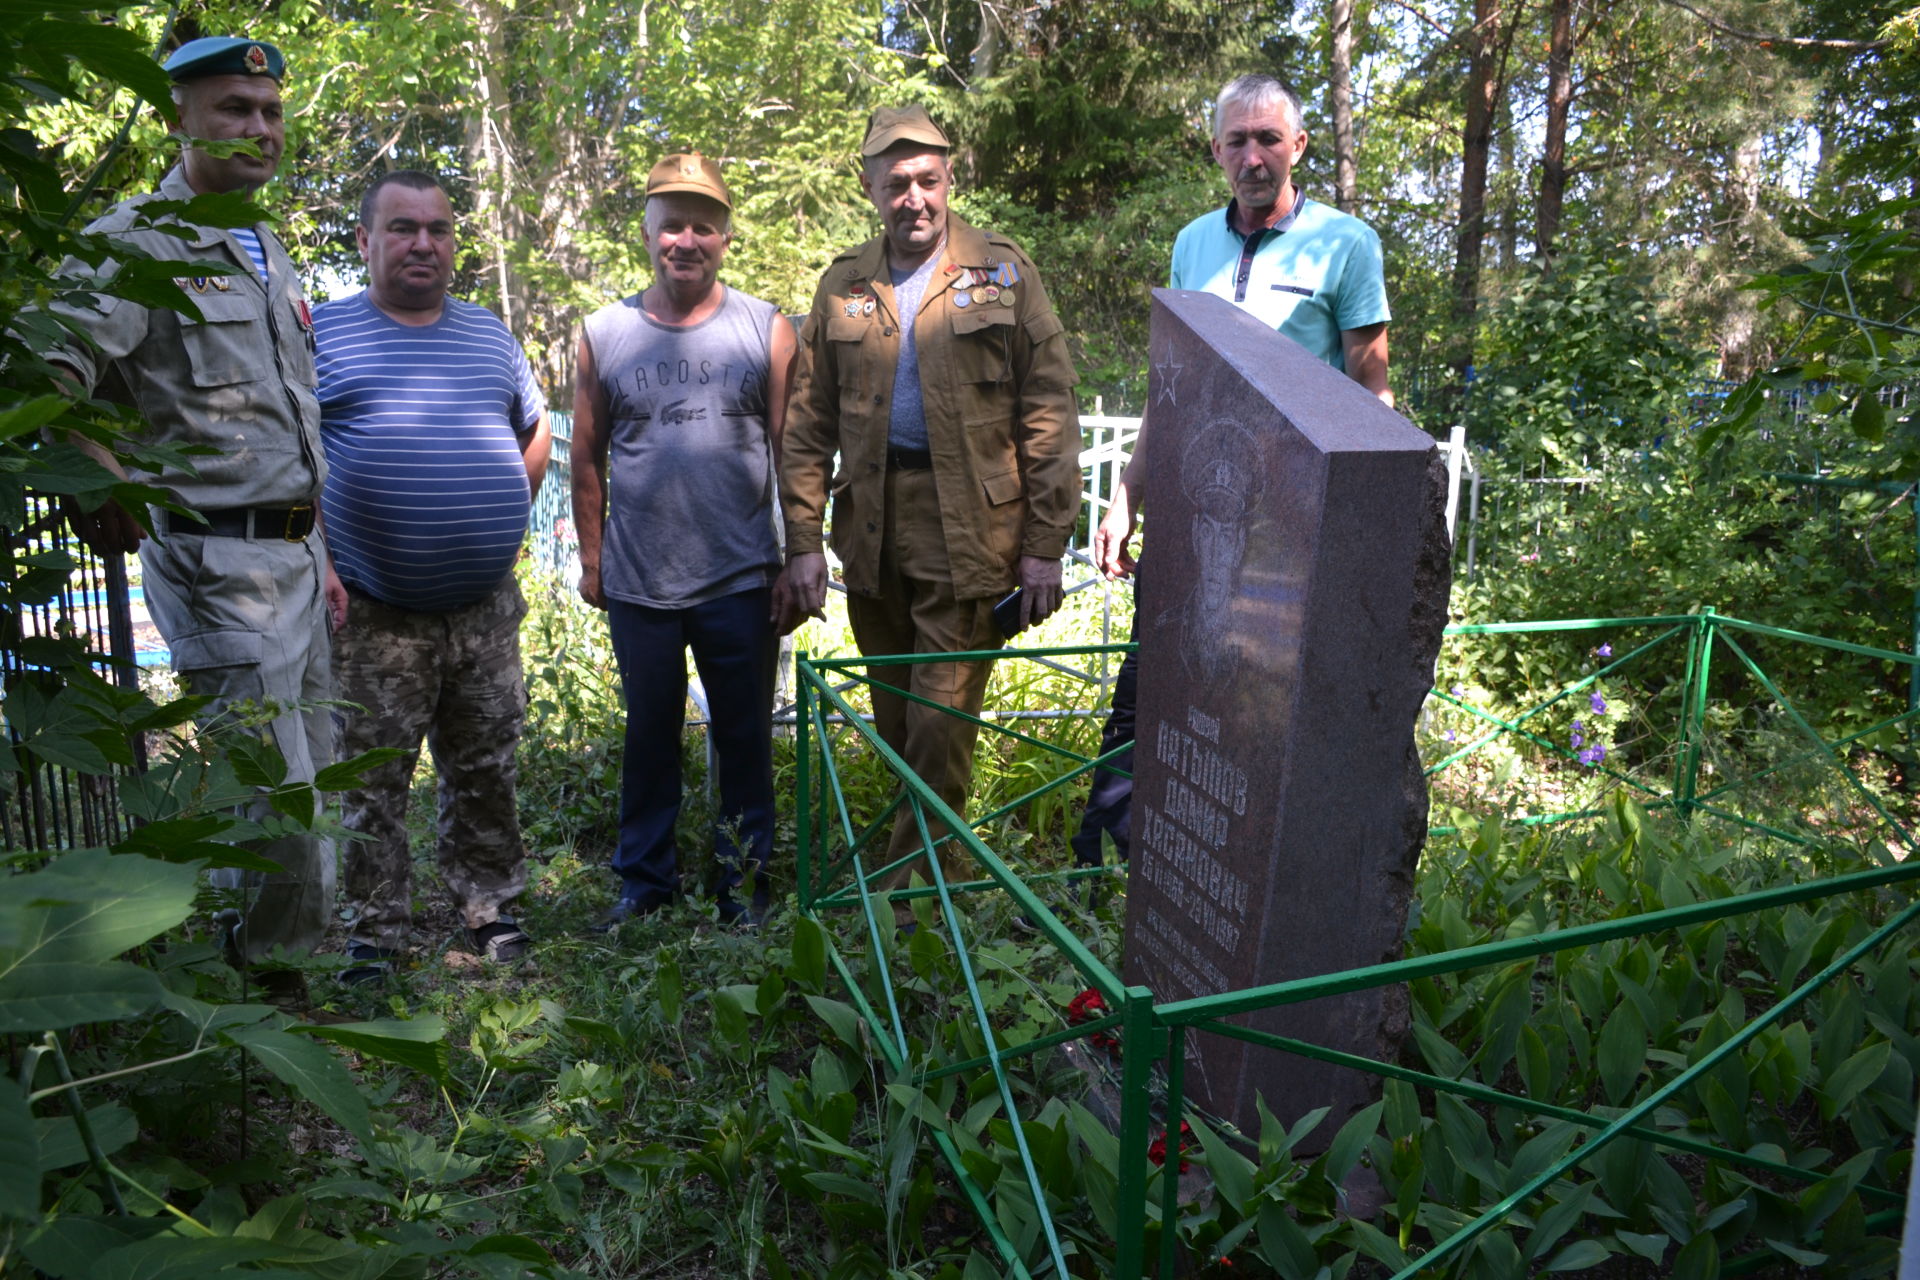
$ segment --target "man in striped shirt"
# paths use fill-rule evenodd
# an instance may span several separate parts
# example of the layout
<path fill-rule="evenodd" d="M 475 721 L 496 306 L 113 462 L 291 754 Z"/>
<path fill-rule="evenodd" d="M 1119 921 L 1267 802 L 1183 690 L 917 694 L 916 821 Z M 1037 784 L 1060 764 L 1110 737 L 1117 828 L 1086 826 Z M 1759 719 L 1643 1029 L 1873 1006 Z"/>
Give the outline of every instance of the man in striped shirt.
<path fill-rule="evenodd" d="M 517 822 L 515 756 L 526 704 L 517 633 L 526 608 L 512 572 L 551 450 L 546 408 L 519 343 L 490 311 L 447 296 L 455 249 L 454 218 L 449 198 L 429 174 L 403 170 L 381 176 L 364 195 L 357 241 L 368 270 L 367 291 L 315 310 L 323 441 L 329 465 L 324 501 L 328 545 L 350 601 L 345 622 L 333 637 L 339 696 L 360 706 L 341 718 L 342 756 L 388 746 L 406 753 L 371 770 L 345 798 L 344 822 L 360 838 L 348 845 L 345 880 L 352 921 L 344 981 L 377 981 L 403 953 L 411 927 L 411 863 L 405 820 L 408 793 L 424 733 L 439 773 L 438 866 L 466 926 L 468 946 L 490 960 L 511 961 L 524 954 L 529 938 L 508 911 L 525 886 L 525 852 Z"/>

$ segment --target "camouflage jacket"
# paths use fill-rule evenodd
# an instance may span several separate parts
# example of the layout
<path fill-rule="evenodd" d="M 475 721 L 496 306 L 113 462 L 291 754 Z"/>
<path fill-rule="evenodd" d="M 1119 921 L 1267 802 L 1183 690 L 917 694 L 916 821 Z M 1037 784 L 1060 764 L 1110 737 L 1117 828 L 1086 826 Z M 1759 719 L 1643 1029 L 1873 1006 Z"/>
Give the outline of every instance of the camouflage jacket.
<path fill-rule="evenodd" d="M 283 246 L 263 223 L 254 228 L 268 257 L 270 285 L 263 282 L 242 245 L 225 230 L 189 225 L 186 238 L 141 225 L 140 208 L 158 201 L 185 201 L 195 196 L 182 167 L 175 166 L 154 193 L 122 201 L 87 229 L 116 237 L 155 258 L 183 264 L 176 282 L 201 310 L 201 318 L 97 293 L 93 309 L 61 305 L 55 309 L 90 337 L 48 355 L 78 372 L 88 388 L 138 408 L 161 443 L 210 446 L 215 452 L 194 458 L 195 475 L 174 469 L 147 478 L 171 491 L 185 505 L 200 509 L 297 504 L 318 498 L 324 478 L 311 318 L 298 276 Z M 70 258 L 61 269 L 71 279 L 108 279 L 116 268 L 111 260 L 96 269 Z M 210 262 L 240 268 L 235 275 L 203 275 L 188 264 Z"/>

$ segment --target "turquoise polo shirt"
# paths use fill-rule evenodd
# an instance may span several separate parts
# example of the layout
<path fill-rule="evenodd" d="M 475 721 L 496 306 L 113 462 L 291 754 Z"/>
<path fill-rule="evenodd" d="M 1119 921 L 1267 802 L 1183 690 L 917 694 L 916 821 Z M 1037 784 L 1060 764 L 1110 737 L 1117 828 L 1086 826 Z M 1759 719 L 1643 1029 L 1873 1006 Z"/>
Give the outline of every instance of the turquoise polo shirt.
<path fill-rule="evenodd" d="M 1345 371 L 1341 332 L 1389 321 L 1380 237 L 1361 220 L 1300 195 L 1291 214 L 1276 225 L 1243 238 L 1232 226 L 1235 205 L 1203 215 L 1183 228 L 1175 241 L 1170 279 L 1172 288 L 1204 291 L 1229 300 L 1293 340 L 1333 368 Z"/>

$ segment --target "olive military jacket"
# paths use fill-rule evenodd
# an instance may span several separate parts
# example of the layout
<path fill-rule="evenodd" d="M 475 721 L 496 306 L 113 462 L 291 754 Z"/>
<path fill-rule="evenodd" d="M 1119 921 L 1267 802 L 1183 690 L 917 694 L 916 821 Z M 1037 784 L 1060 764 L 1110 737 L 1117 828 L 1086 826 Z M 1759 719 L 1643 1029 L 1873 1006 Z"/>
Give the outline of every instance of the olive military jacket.
<path fill-rule="evenodd" d="M 980 599 L 1009 591 L 1021 554 L 1057 560 L 1064 554 L 1081 502 L 1080 439 L 1073 387 L 1077 381 L 1063 329 L 1029 257 L 1009 239 L 971 227 L 949 213 L 947 244 L 913 322 L 932 465 L 955 594 L 960 599 Z M 850 593 L 877 594 L 884 511 L 890 398 L 901 342 L 883 235 L 839 256 L 824 273 L 800 336 L 800 364 L 782 443 L 781 483 L 788 556 L 821 552 L 827 496 L 832 494 L 832 543 Z"/>
<path fill-rule="evenodd" d="M 175 282 L 197 304 L 202 318 L 100 294 L 91 309 L 59 305 L 55 310 L 89 336 L 92 344 L 76 339 L 48 357 L 72 367 L 87 385 L 141 410 L 158 443 L 210 446 L 214 452 L 193 457 L 194 474 L 171 468 L 156 476 L 138 475 L 169 490 L 184 505 L 201 510 L 307 503 L 319 498 L 324 477 L 311 317 L 296 271 L 282 245 L 264 224 L 254 227 L 269 261 L 269 283 L 263 283 L 244 247 L 225 230 L 175 223 L 189 232 L 186 238 L 142 225 L 141 208 L 157 201 L 188 201 L 196 194 L 177 165 L 153 193 L 123 201 L 89 226 L 158 258 L 184 264 Z M 69 259 L 61 273 L 79 279 L 108 277 L 116 268 L 111 261 L 97 268 Z M 192 262 L 217 262 L 240 269 L 235 275 L 186 275 Z"/>

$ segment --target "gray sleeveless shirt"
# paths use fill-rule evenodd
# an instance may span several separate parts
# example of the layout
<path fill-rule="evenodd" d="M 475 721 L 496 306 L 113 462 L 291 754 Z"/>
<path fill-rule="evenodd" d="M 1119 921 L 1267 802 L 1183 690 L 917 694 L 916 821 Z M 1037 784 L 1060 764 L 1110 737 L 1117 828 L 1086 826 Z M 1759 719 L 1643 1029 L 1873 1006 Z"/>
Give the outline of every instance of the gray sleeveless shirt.
<path fill-rule="evenodd" d="M 652 608 L 682 608 L 773 583 L 781 562 L 775 536 L 774 483 L 767 423 L 770 334 L 778 313 L 772 305 L 728 287 L 719 310 L 696 325 L 665 326 L 647 317 L 637 295 L 603 309 L 587 319 L 585 333 L 611 413 L 609 449 L 609 511 L 602 549 L 602 587 L 608 597 Z"/>

